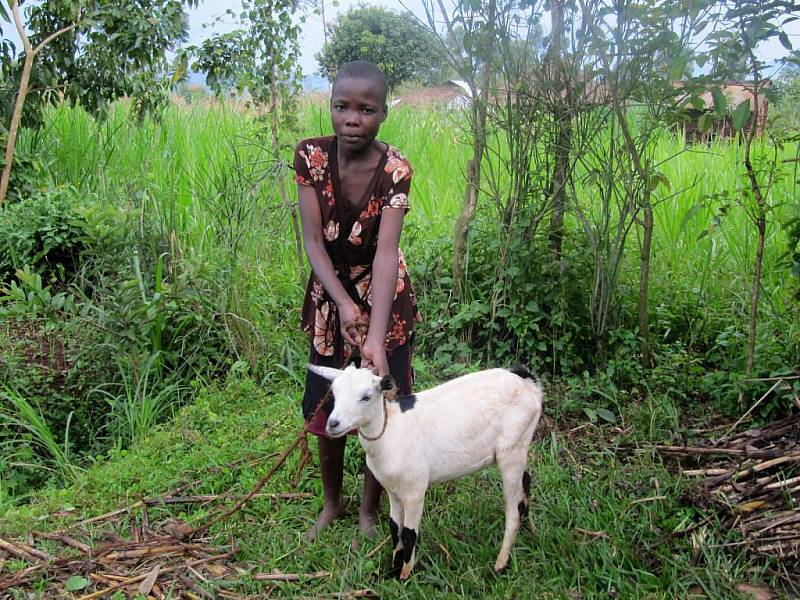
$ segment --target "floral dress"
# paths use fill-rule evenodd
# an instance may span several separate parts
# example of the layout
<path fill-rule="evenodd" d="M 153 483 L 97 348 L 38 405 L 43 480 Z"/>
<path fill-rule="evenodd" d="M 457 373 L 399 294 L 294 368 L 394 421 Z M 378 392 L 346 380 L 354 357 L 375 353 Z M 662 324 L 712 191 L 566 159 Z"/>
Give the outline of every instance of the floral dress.
<path fill-rule="evenodd" d="M 362 198 L 355 203 L 343 196 L 339 180 L 335 136 L 303 140 L 297 145 L 294 158 L 295 180 L 299 185 L 311 187 L 315 190 L 320 212 L 325 247 L 338 277 L 350 297 L 367 313 L 371 313 L 372 297 L 372 265 L 376 252 L 382 210 L 389 207 L 407 210 L 412 171 L 409 162 L 393 146 L 388 145 Z M 313 273 L 307 286 L 302 312 L 302 329 L 310 333 L 312 340 L 311 363 L 326 364 L 341 368 L 349 358 L 352 350 L 341 335 L 337 307 Z M 411 340 L 415 321 L 420 320 L 415 293 L 410 281 L 403 252 L 398 249 L 399 266 L 396 280 L 395 295 L 388 324 L 385 345 L 392 373 L 392 355 Z"/>

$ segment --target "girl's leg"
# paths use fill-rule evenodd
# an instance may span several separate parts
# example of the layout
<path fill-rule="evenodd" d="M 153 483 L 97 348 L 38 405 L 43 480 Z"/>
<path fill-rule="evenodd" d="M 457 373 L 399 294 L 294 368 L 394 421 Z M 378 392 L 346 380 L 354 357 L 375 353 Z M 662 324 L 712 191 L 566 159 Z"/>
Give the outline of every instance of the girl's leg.
<path fill-rule="evenodd" d="M 319 458 L 323 491 L 323 508 L 316 522 L 306 534 L 306 538 L 311 541 L 316 540 L 320 532 L 330 524 L 333 520 L 341 517 L 344 513 L 344 506 L 342 500 L 343 464 L 346 438 L 331 439 L 324 436 L 318 436 Z"/>
<path fill-rule="evenodd" d="M 365 465 L 363 494 L 361 504 L 359 511 L 359 527 L 364 536 L 372 540 L 377 534 L 377 525 L 378 511 L 381 494 L 383 490 L 381 486 L 369 468 Z"/>

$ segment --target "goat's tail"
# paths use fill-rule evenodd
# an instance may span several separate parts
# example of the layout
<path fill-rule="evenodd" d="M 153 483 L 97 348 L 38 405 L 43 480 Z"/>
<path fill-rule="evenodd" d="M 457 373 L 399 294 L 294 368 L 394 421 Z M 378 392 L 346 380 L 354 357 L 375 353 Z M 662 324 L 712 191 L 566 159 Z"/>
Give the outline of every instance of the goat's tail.
<path fill-rule="evenodd" d="M 524 379 L 530 379 L 534 381 L 538 385 L 536 386 L 541 386 L 541 379 L 537 374 L 533 372 L 526 366 L 522 364 L 519 364 L 514 367 L 510 369 L 510 372 Z"/>

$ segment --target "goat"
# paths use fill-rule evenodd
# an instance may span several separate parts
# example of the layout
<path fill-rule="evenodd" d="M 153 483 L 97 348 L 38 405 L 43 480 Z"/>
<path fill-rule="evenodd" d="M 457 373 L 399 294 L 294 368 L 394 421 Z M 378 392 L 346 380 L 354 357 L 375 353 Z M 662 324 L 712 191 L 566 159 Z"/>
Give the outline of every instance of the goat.
<path fill-rule="evenodd" d="M 310 370 L 329 380 L 334 397 L 334 408 L 328 419 L 326 431 L 332 437 L 340 437 L 354 429 L 358 430 L 360 442 L 366 452 L 367 465 L 387 492 L 390 503 L 390 529 L 393 545 L 392 570 L 405 580 L 413 568 L 418 534 L 425 494 L 430 484 L 451 480 L 474 472 L 496 462 L 502 474 L 506 520 L 504 538 L 494 566 L 496 572 L 505 568 L 522 519 L 527 517 L 530 480 L 526 467 L 529 447 L 542 411 L 542 385 L 525 369 L 490 369 L 463 376 L 411 396 L 402 396 L 390 401 L 395 384 L 390 376 L 380 377 L 368 369 L 358 368 L 352 365 L 343 370 L 309 365 Z"/>

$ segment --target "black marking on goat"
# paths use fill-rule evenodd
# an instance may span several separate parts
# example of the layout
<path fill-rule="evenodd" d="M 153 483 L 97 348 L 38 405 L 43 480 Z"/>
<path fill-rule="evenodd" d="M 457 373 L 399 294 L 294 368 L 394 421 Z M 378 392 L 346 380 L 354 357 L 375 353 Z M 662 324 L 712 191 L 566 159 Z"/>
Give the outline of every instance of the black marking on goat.
<path fill-rule="evenodd" d="M 382 391 L 386 391 L 390 390 L 395 387 L 395 382 L 394 378 L 390 375 L 385 375 L 381 380 L 380 384 L 380 388 Z"/>
<path fill-rule="evenodd" d="M 401 534 L 401 539 L 403 546 L 403 562 L 407 564 L 411 561 L 414 549 L 417 539 L 417 533 L 415 530 L 404 527 Z"/>
<path fill-rule="evenodd" d="M 508 370 L 512 373 L 524 379 L 534 379 L 534 377 L 530 371 L 526 367 L 522 365 L 518 365 Z"/>
<path fill-rule="evenodd" d="M 390 517 L 389 522 L 390 531 L 393 547 L 396 548 L 398 544 L 399 540 L 399 527 L 397 523 Z"/>
<path fill-rule="evenodd" d="M 531 478 L 528 471 L 523 472 L 522 481 L 523 490 L 526 498 L 528 498 L 530 495 Z"/>
<path fill-rule="evenodd" d="M 414 408 L 415 404 L 417 400 L 416 395 L 412 394 L 410 395 L 398 396 L 396 401 L 397 401 L 401 409 L 401 412 L 405 412 Z"/>
<path fill-rule="evenodd" d="M 525 500 L 519 502 L 518 507 L 519 514 L 521 519 L 524 520 L 527 518 L 528 514 L 528 506 Z"/>

